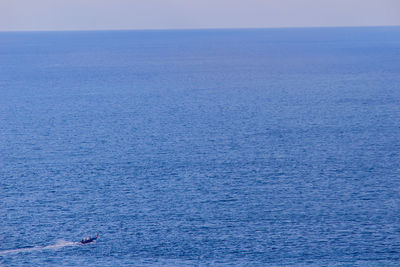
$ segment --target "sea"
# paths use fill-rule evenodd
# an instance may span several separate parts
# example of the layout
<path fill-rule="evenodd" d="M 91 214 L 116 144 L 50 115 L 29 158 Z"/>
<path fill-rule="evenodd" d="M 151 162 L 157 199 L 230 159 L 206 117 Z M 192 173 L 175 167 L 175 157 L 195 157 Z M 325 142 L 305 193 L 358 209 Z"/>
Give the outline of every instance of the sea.
<path fill-rule="evenodd" d="M 400 266 L 400 27 L 355 27 L 351 28 L 316 28 L 108 31 L 22 32 L 0 32 L 0 266 Z M 99 233 L 98 242 L 82 245 L 78 240 Z"/>

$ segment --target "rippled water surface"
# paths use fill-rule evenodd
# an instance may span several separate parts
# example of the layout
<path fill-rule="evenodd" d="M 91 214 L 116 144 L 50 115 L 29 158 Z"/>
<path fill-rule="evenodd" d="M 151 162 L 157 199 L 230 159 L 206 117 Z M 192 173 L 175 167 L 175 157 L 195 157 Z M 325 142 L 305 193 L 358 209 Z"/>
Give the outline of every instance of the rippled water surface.
<path fill-rule="evenodd" d="M 160 31 L 0 33 L 0 265 L 75 266 L 168 265 L 174 266 L 207 265 L 324 265 L 397 266 L 400 262 L 400 27 L 378 28 Z M 75 242 L 98 231 L 101 236 L 96 244 L 80 245 Z"/>

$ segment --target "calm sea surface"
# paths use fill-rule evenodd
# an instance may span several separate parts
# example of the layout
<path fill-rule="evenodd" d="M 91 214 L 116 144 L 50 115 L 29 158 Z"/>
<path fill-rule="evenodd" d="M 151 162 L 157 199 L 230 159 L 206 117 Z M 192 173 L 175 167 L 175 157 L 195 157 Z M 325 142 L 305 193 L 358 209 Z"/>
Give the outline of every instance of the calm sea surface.
<path fill-rule="evenodd" d="M 0 265 L 87 266 L 165 265 L 170 266 L 208 265 L 303 266 L 399 266 L 400 259 L 400 27 L 362 28 L 234 30 L 0 33 Z M 97 243 L 83 246 L 74 242 L 97 231 L 100 237 Z"/>

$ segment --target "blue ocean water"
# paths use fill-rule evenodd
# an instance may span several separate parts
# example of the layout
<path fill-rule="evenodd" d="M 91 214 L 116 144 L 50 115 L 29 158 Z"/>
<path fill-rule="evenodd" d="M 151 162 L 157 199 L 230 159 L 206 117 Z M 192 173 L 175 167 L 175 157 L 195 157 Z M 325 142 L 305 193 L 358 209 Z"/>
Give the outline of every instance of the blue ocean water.
<path fill-rule="evenodd" d="M 73 266 L 114 266 L 147 265 L 186 266 L 196 265 L 307 266 L 399 266 L 400 259 L 400 27 L 372 28 L 325 28 L 301 29 L 58 32 L 0 33 L 0 265 Z M 97 243 L 83 246 L 75 242 L 96 232 L 100 235 Z"/>

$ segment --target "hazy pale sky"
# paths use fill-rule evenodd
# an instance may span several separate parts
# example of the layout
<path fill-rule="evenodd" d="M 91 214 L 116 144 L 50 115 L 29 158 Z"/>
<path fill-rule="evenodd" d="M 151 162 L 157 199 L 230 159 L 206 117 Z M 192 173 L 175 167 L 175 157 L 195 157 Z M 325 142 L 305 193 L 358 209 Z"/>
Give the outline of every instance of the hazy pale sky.
<path fill-rule="evenodd" d="M 0 0 L 0 31 L 21 30 L 89 30 L 112 29 L 176 29 L 199 28 L 248 28 L 271 27 L 309 27 L 332 26 L 367 26 L 400 25 L 400 0 Z"/>

